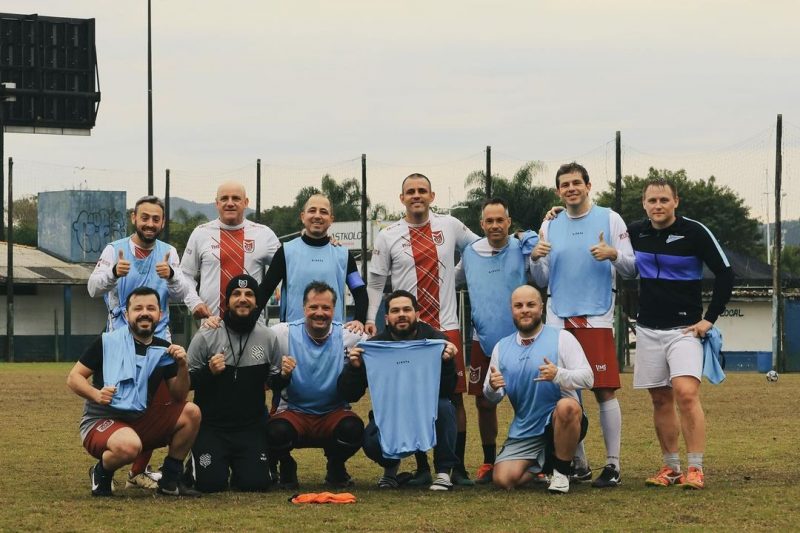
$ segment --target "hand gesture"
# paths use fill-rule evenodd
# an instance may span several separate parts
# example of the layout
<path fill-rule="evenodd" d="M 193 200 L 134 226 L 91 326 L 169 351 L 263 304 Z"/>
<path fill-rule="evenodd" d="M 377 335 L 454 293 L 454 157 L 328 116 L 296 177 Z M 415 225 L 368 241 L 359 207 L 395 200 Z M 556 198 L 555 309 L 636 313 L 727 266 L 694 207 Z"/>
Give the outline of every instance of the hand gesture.
<path fill-rule="evenodd" d="M 363 333 L 365 329 L 364 325 L 360 321 L 356 320 L 352 320 L 344 324 L 344 328 L 349 330 L 354 333 L 359 334 Z"/>
<path fill-rule="evenodd" d="M 348 357 L 350 366 L 354 368 L 360 368 L 363 363 L 363 358 L 362 358 L 364 350 L 360 346 L 355 346 L 348 351 Z"/>
<path fill-rule="evenodd" d="M 185 349 L 181 345 L 171 344 L 167 349 L 167 353 L 172 357 L 179 366 L 186 366 L 188 362 Z"/>
<path fill-rule="evenodd" d="M 167 252 L 164 257 L 162 262 L 157 263 L 155 269 L 158 276 L 163 279 L 167 280 L 171 277 L 172 270 L 169 264 L 170 252 Z"/>
<path fill-rule="evenodd" d="M 210 358 L 208 363 L 209 369 L 213 375 L 218 375 L 222 373 L 226 369 L 225 359 L 224 348 L 223 351 L 215 354 Z"/>
<path fill-rule="evenodd" d="M 447 342 L 443 351 L 442 356 L 443 361 L 447 361 L 452 359 L 458 354 L 458 350 L 456 346 L 451 342 Z"/>
<path fill-rule="evenodd" d="M 551 221 L 557 218 L 558 214 L 565 209 L 563 206 L 553 206 L 545 215 L 544 220 L 547 221 Z"/>
<path fill-rule="evenodd" d="M 490 379 L 489 384 L 494 391 L 506 386 L 503 375 L 493 366 L 490 366 Z"/>
<path fill-rule="evenodd" d="M 116 386 L 104 386 L 103 388 L 97 391 L 97 397 L 95 401 L 97 404 L 104 405 L 109 405 L 116 391 Z"/>
<path fill-rule="evenodd" d="M 211 315 L 210 309 L 208 307 L 205 303 L 199 303 L 192 311 L 193 317 L 196 319 L 201 319 L 210 317 Z"/>
<path fill-rule="evenodd" d="M 703 319 L 698 322 L 690 326 L 683 330 L 683 333 L 690 333 L 694 336 L 700 338 L 705 337 L 707 333 L 713 326 L 712 322 Z"/>
<path fill-rule="evenodd" d="M 546 240 L 546 236 L 543 230 L 539 230 L 539 240 L 532 252 L 531 257 L 535 260 L 537 260 L 548 255 L 551 249 L 551 244 Z"/>
<path fill-rule="evenodd" d="M 539 377 L 535 378 L 534 381 L 553 381 L 558 371 L 558 367 L 551 362 L 545 357 L 544 360 L 544 364 L 539 367 Z"/>
<path fill-rule="evenodd" d="M 600 232 L 599 237 L 599 242 L 590 248 L 590 252 L 596 261 L 610 260 L 613 261 L 617 259 L 617 253 L 616 249 L 607 243 L 604 238 L 604 232 Z"/>
<path fill-rule="evenodd" d="M 114 267 L 113 272 L 116 277 L 124 277 L 129 273 L 130 269 L 130 262 L 125 259 L 124 251 L 120 249 L 118 253 L 118 261 Z"/>
<path fill-rule="evenodd" d="M 209 316 L 202 321 L 201 328 L 213 329 L 217 329 L 221 327 L 222 323 L 222 318 L 218 316 Z"/>
<path fill-rule="evenodd" d="M 284 379 L 289 378 L 296 366 L 296 361 L 294 357 L 288 356 L 282 356 L 281 369 L 281 375 Z"/>
<path fill-rule="evenodd" d="M 375 336 L 377 333 L 377 328 L 375 323 L 373 322 L 367 322 L 364 327 L 364 332 L 370 337 Z"/>

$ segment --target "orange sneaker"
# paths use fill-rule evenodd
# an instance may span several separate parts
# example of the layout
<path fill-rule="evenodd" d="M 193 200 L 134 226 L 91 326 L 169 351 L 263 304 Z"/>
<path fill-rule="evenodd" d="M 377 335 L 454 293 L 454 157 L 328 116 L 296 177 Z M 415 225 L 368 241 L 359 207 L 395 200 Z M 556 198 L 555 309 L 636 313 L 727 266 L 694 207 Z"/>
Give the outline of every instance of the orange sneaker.
<path fill-rule="evenodd" d="M 682 473 L 674 471 L 670 466 L 663 466 L 655 476 L 646 479 L 645 485 L 659 487 L 667 487 L 671 485 L 679 485 L 684 483 L 684 477 Z"/>
<path fill-rule="evenodd" d="M 493 464 L 487 463 L 483 463 L 478 469 L 475 478 L 475 483 L 480 484 L 487 484 L 492 482 Z"/>
<path fill-rule="evenodd" d="M 683 483 L 685 489 L 691 489 L 700 490 L 704 488 L 704 475 L 703 470 L 695 467 L 689 467 L 687 474 Z"/>

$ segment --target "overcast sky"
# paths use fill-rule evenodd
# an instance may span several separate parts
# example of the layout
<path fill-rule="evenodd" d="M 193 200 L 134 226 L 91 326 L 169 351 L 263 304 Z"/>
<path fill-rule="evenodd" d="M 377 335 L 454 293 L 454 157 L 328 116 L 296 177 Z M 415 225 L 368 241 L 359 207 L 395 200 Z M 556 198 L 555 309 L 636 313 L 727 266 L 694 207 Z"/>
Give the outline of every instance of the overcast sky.
<path fill-rule="evenodd" d="M 441 206 L 462 199 L 465 174 L 483 166 L 485 146 L 491 144 L 498 169 L 507 174 L 528 159 L 541 159 L 554 166 L 543 179 L 549 184 L 559 162 L 585 157 L 600 182 L 613 175 L 613 132 L 621 129 L 630 165 L 685 166 L 711 153 L 709 172 L 725 175 L 756 203 L 764 191 L 775 155 L 770 153 L 776 114 L 784 113 L 787 142 L 798 144 L 800 117 L 800 4 L 795 1 L 547 1 L 525 0 L 325 1 L 153 0 L 153 36 L 156 193 L 162 193 L 164 168 L 173 168 L 173 195 L 209 201 L 219 180 L 232 177 L 253 181 L 256 157 L 265 167 L 265 205 L 290 203 L 300 185 L 314 184 L 326 170 L 338 178 L 360 176 L 360 154 L 367 153 L 371 197 L 397 208 L 398 179 L 415 168 L 433 178 Z M 146 192 L 147 142 L 146 45 L 146 0 L 4 0 L 4 12 L 96 19 L 97 48 L 102 96 L 97 123 L 90 137 L 6 134 L 5 155 L 15 157 L 21 192 L 78 187 L 128 189 L 129 201 Z"/>

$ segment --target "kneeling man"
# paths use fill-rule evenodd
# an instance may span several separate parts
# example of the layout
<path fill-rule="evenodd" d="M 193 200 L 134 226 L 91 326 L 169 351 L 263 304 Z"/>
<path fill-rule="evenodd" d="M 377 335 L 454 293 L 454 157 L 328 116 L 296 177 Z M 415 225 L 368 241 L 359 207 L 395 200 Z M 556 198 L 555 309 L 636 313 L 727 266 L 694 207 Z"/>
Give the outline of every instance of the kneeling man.
<path fill-rule="evenodd" d="M 490 363 L 490 371 L 484 382 L 484 396 L 491 402 L 498 403 L 507 395 L 514 409 L 514 418 L 509 429 L 509 435 L 496 459 L 493 480 L 497 486 L 509 490 L 533 480 L 540 472 L 552 474 L 548 490 L 564 494 L 569 491 L 570 464 L 578 444 L 585 436 L 588 423 L 576 391 L 580 389 L 590 389 L 593 384 L 593 374 L 581 346 L 571 333 L 541 324 L 542 300 L 540 292 L 531 286 L 524 285 L 513 291 L 511 299 L 512 316 L 517 332 L 500 340 L 494 348 Z"/>
<path fill-rule="evenodd" d="M 158 293 L 150 287 L 138 287 L 127 296 L 126 311 L 128 326 L 104 334 L 90 346 L 68 374 L 67 383 L 71 390 L 86 400 L 80 430 L 84 446 L 91 455 L 99 460 L 89 471 L 93 496 L 112 496 L 112 479 L 116 469 L 133 462 L 142 451 L 169 445 L 158 486 L 157 493 L 175 496 L 199 496 L 198 492 L 184 486 L 180 479 L 182 464 L 196 437 L 200 422 L 200 410 L 195 404 L 185 402 L 190 383 L 185 349 L 153 336 L 162 312 Z M 162 380 L 166 382 L 173 401 L 167 404 L 152 404 L 153 395 Z"/>

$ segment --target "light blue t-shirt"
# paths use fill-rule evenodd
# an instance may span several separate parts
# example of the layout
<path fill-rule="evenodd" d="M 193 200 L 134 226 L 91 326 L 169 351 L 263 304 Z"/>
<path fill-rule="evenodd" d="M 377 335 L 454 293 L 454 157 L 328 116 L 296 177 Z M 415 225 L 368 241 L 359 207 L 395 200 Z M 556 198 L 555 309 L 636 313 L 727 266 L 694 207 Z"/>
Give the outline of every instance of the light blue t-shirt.
<path fill-rule="evenodd" d="M 424 451 L 431 449 L 436 445 L 435 425 L 437 414 L 443 350 L 446 342 L 442 340 L 416 340 L 412 341 L 366 341 L 357 345 L 364 349 L 363 358 L 366 370 L 375 421 L 378 428 L 383 456 L 388 459 L 400 459 L 419 450 Z"/>
<path fill-rule="evenodd" d="M 296 366 L 291 375 L 291 380 L 285 390 L 287 406 L 291 410 L 310 414 L 323 415 L 348 405 L 337 392 L 337 382 L 345 361 L 342 326 L 341 322 L 333 322 L 331 333 L 324 343 L 320 345 L 310 338 L 305 328 L 305 318 L 288 324 L 289 330 L 289 354 L 296 359 Z"/>
<path fill-rule="evenodd" d="M 322 246 L 312 246 L 306 243 L 299 237 L 283 245 L 286 264 L 286 274 L 281 296 L 281 321 L 290 322 L 304 318 L 303 305 L 303 293 L 307 285 L 313 281 L 323 281 L 336 290 L 336 304 L 334 316 L 334 320 L 342 322 L 343 316 L 346 274 L 349 256 L 346 248 L 329 244 Z"/>

